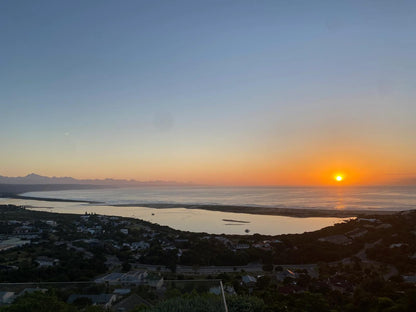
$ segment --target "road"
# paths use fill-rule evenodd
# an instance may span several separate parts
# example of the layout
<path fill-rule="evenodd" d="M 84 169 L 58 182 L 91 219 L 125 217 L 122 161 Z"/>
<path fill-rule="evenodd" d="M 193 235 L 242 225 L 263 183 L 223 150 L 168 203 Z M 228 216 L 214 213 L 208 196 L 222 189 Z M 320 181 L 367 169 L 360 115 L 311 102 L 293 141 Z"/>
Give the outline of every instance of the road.
<path fill-rule="evenodd" d="M 190 266 L 178 265 L 176 268 L 176 273 L 180 274 L 203 275 L 213 274 L 228 273 L 238 272 L 259 273 L 259 274 L 264 273 L 262 266 L 262 264 L 256 263 L 251 263 L 244 266 Z M 283 269 L 288 269 L 292 270 L 303 269 L 307 270 L 311 276 L 316 276 L 317 272 L 316 267 L 318 266 L 315 264 L 304 264 L 302 265 L 280 265 Z M 169 268 L 160 265 L 142 264 L 134 264 L 134 268 L 138 269 L 142 269 L 150 271 L 171 272 Z M 274 267 L 278 267 L 279 265 L 275 265 Z"/>
<path fill-rule="evenodd" d="M 190 266 L 178 265 L 176 268 L 176 273 L 190 275 L 203 275 L 238 272 L 245 272 L 255 274 L 263 274 L 264 272 L 261 263 L 252 263 L 242 266 Z M 298 265 L 288 264 L 286 265 L 274 265 L 274 270 L 277 267 L 282 267 L 283 269 L 296 270 L 306 270 L 311 277 L 317 278 L 319 275 L 317 267 L 317 264 L 302 264 Z M 381 242 L 377 241 L 373 243 L 365 244 L 364 248 L 354 255 L 359 258 L 363 263 L 367 263 L 375 265 L 384 265 L 376 261 L 371 260 L 366 257 L 366 250 Z M 136 269 L 141 269 L 150 271 L 171 272 L 169 268 L 160 265 L 142 264 L 131 264 Z M 388 270 L 384 274 L 384 278 L 387 279 L 394 275 L 398 274 L 397 269 L 393 266 L 384 264 Z M 341 260 L 328 263 L 329 264 L 346 263 L 350 262 L 351 257 L 349 257 Z"/>

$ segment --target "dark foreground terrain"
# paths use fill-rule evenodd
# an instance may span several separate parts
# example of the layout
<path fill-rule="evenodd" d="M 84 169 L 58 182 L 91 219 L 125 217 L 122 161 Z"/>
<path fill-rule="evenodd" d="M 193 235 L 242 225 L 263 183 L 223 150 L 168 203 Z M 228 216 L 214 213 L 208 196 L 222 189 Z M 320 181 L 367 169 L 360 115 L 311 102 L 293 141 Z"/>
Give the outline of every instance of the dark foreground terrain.
<path fill-rule="evenodd" d="M 228 311 L 416 311 L 416 210 L 388 215 L 365 216 L 314 232 L 290 235 L 266 236 L 257 234 L 241 236 L 183 232 L 135 219 L 88 214 L 83 215 L 65 214 L 32 211 L 19 206 L 0 206 L 0 311 L 225 311 L 220 282 L 222 281 Z"/>

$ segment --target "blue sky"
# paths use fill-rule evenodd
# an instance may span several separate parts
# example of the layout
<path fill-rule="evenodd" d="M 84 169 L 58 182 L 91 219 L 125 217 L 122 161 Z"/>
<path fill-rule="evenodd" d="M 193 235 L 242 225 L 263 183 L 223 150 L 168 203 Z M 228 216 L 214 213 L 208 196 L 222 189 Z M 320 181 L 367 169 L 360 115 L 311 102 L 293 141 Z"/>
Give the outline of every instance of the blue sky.
<path fill-rule="evenodd" d="M 415 1 L 1 1 L 0 6 L 0 138 L 2 146 L 0 175 L 22 175 L 33 171 L 49 175 L 72 175 L 76 177 L 116 177 L 120 178 L 186 180 L 211 183 L 254 184 L 318 183 L 317 171 L 334 170 L 366 171 L 358 181 L 366 182 L 396 173 L 410 175 L 416 172 L 412 159 L 416 156 L 416 107 L 415 103 L 416 5 Z M 306 171 L 305 177 L 293 177 L 291 172 Z"/>

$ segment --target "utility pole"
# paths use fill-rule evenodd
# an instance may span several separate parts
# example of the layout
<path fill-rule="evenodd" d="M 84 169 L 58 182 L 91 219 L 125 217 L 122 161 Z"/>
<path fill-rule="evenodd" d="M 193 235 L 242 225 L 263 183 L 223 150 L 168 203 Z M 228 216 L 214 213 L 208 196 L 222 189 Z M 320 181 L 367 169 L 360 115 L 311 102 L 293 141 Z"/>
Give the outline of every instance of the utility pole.
<path fill-rule="evenodd" d="M 225 310 L 225 312 L 228 312 L 228 309 L 226 301 L 225 296 L 223 285 L 222 280 L 220 280 L 220 286 L 222 294 L 223 301 Z"/>

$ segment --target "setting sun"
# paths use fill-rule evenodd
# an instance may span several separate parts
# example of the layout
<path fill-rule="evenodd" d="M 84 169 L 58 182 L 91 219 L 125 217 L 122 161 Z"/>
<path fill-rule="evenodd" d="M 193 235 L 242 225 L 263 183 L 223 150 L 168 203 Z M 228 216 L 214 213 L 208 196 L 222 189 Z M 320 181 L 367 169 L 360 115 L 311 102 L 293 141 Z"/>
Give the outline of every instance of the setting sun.
<path fill-rule="evenodd" d="M 338 174 L 335 178 L 335 180 L 339 182 L 343 180 L 343 176 L 339 175 Z"/>

